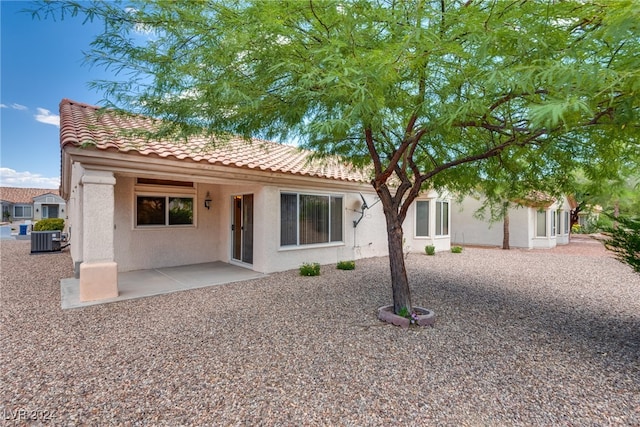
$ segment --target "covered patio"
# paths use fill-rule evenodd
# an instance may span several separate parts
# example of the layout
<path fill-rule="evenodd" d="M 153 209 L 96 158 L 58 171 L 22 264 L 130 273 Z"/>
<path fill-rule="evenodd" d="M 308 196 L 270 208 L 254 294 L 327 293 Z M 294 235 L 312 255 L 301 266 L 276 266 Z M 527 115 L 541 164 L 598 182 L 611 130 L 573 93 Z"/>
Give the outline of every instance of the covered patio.
<path fill-rule="evenodd" d="M 69 278 L 61 280 L 61 301 L 62 309 L 77 308 L 171 293 L 188 290 L 265 277 L 266 275 L 249 269 L 218 261 L 213 262 L 155 269 L 140 270 L 118 273 L 118 285 L 119 295 L 114 298 L 103 299 L 95 301 L 80 301 L 80 288 L 79 279 Z"/>

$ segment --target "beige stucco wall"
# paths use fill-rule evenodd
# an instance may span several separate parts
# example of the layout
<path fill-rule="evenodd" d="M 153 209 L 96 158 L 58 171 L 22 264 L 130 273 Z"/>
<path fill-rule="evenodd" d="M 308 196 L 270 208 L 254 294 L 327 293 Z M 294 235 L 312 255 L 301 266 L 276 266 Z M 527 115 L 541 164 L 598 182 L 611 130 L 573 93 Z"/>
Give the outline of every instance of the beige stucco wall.
<path fill-rule="evenodd" d="M 547 221 L 547 235 L 543 237 L 536 237 L 537 208 L 520 206 L 509 208 L 509 220 L 510 246 L 516 248 L 537 249 L 552 248 L 559 244 L 567 244 L 570 236 L 564 232 L 564 214 L 555 236 L 551 234 L 551 214 L 559 209 L 564 211 L 568 210 L 568 202 L 564 198 L 545 209 Z M 459 244 L 490 246 L 502 246 L 503 232 L 503 225 L 502 220 L 492 223 L 487 219 L 475 218 L 475 214 L 482 205 L 482 201 L 475 197 L 467 196 L 460 202 L 455 202 L 452 211 L 452 244 Z"/>
<path fill-rule="evenodd" d="M 488 216 L 484 219 L 477 218 L 475 214 L 482 207 L 482 201 L 476 197 L 467 196 L 460 202 L 455 202 L 452 211 L 452 226 L 454 230 L 451 243 L 461 245 L 502 246 L 503 236 L 503 221 L 490 222 Z M 509 211 L 509 222 L 510 246 L 518 248 L 531 248 L 531 239 L 535 230 L 535 217 L 531 218 L 531 208 L 523 207 L 511 207 Z"/>
<path fill-rule="evenodd" d="M 281 271 L 298 268 L 304 263 L 317 262 L 321 264 L 332 264 L 345 260 L 355 260 L 368 257 L 383 256 L 387 254 L 386 228 L 380 203 L 365 211 L 365 216 L 354 230 L 353 222 L 361 216 L 356 211 L 362 203 L 359 193 L 308 188 L 265 186 L 261 199 L 262 218 L 255 220 L 262 223 L 262 230 L 261 237 L 256 236 L 256 249 L 255 254 L 261 254 L 260 258 L 254 259 L 254 268 L 259 271 L 270 272 Z M 284 191 L 317 194 L 334 194 L 343 196 L 344 221 L 343 226 L 343 242 L 295 247 L 280 247 L 280 193 Z M 372 193 L 362 193 L 369 205 L 373 204 L 376 196 Z"/>
<path fill-rule="evenodd" d="M 82 207 L 82 222 L 84 231 L 82 235 L 83 257 L 83 262 L 112 262 L 114 258 L 114 189 L 115 179 L 112 172 L 106 171 L 86 170 L 80 181 L 83 200 Z"/>
<path fill-rule="evenodd" d="M 321 264 L 334 264 L 339 261 L 384 256 L 388 253 L 386 226 L 381 204 L 372 189 L 360 189 L 369 206 L 357 227 L 353 228 L 353 221 L 359 219 L 362 201 L 359 190 L 330 190 L 332 183 L 321 182 L 321 186 L 315 187 L 300 183 L 288 185 L 253 182 L 196 182 L 194 200 L 195 226 L 144 228 L 135 226 L 136 179 L 134 174 L 114 173 L 115 183 L 113 187 L 113 258 L 119 272 L 202 263 L 215 261 L 232 262 L 231 220 L 232 216 L 232 196 L 237 195 L 254 194 L 254 233 L 253 264 L 247 267 L 266 273 L 295 269 L 307 262 L 317 262 Z M 280 192 L 343 195 L 343 242 L 299 247 L 280 247 Z M 69 197 L 66 212 L 68 216 L 67 226 L 72 230 L 71 254 L 75 263 L 86 261 L 86 248 L 105 243 L 92 241 L 83 230 L 83 217 L 87 215 L 81 177 L 88 171 L 78 162 L 72 164 Z M 415 213 L 412 207 L 403 226 L 407 242 L 406 247 L 415 252 L 423 252 L 425 244 L 435 244 L 439 250 L 449 250 L 450 237 L 425 240 L 414 238 Z M 212 200 L 210 211 L 204 208 L 204 199 L 208 191 Z M 438 194 L 432 193 L 422 196 L 435 200 Z M 96 209 L 107 209 L 98 203 Z M 436 212 L 431 212 L 432 223 Z M 454 230 L 450 219 L 450 231 Z M 450 214 L 454 207 L 450 203 Z M 435 210 L 435 202 L 430 205 Z"/>
<path fill-rule="evenodd" d="M 294 269 L 306 262 L 317 262 L 321 264 L 335 263 L 339 261 L 387 255 L 386 227 L 380 203 L 365 212 L 365 216 L 355 230 L 352 222 L 361 216 L 354 210 L 359 209 L 361 202 L 359 194 L 340 191 L 329 191 L 321 189 L 255 185 L 198 184 L 195 205 L 196 226 L 183 228 L 138 228 L 134 227 L 135 197 L 135 177 L 117 176 L 115 188 L 115 259 L 121 272 L 125 271 L 217 261 L 231 262 L 232 240 L 231 232 L 232 200 L 234 195 L 254 194 L 254 256 L 252 269 L 265 273 Z M 280 195 L 281 191 L 289 191 L 318 194 L 338 194 L 344 197 L 344 215 L 343 234 L 344 242 L 331 244 L 300 247 L 280 247 Z M 202 204 L 207 190 L 212 198 L 211 210 L 206 210 Z M 364 194 L 370 205 L 375 201 L 375 194 Z"/>
<path fill-rule="evenodd" d="M 135 228 L 135 178 L 117 175 L 115 189 L 115 258 L 120 272 L 134 270 L 174 266 L 208 262 L 224 259 L 221 245 L 220 220 L 224 211 L 220 201 L 220 186 L 213 184 L 197 184 L 194 206 L 195 226 L 175 227 L 163 227 Z M 205 209 L 203 201 L 208 190 L 212 199 L 212 205 L 210 210 Z"/>

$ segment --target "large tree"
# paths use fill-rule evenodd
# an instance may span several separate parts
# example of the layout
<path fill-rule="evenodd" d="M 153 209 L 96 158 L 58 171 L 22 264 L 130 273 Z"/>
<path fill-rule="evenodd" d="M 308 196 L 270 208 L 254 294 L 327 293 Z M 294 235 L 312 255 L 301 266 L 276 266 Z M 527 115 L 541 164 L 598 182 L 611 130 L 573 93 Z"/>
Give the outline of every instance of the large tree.
<path fill-rule="evenodd" d="M 59 17 L 69 13 L 105 21 L 105 29 L 88 53 L 89 61 L 121 71 L 124 80 L 96 83 L 116 107 L 164 119 L 169 126 L 161 135 L 186 136 L 203 131 L 215 136 L 227 133 L 295 141 L 321 154 L 339 155 L 372 168 L 371 183 L 380 198 L 386 219 L 394 310 L 412 307 L 403 254 L 403 222 L 413 201 L 427 186 L 464 192 L 493 170 L 492 158 L 514 159 L 542 176 L 556 167 L 582 162 L 615 163 L 629 145 L 637 146 L 640 64 L 638 44 L 640 5 L 635 1 L 487 1 L 421 0 L 284 1 L 227 0 L 207 1 L 104 3 L 46 3 L 37 13 Z"/>

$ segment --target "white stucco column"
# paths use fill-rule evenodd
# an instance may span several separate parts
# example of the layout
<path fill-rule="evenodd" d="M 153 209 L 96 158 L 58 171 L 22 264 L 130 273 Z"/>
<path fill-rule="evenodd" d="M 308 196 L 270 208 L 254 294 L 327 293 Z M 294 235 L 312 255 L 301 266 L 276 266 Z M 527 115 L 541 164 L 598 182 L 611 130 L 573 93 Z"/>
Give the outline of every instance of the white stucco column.
<path fill-rule="evenodd" d="M 116 181 L 112 172 L 86 170 L 81 179 L 82 193 L 82 233 L 83 261 L 80 267 L 80 301 L 87 301 L 99 300 L 118 296 L 117 274 L 117 264 L 114 259 L 114 186 Z"/>

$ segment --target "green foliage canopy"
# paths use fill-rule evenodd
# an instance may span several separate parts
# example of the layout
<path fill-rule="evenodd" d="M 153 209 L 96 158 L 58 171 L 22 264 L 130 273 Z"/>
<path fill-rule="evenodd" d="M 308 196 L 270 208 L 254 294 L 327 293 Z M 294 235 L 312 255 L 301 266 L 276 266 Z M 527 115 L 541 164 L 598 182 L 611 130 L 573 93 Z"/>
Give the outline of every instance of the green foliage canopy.
<path fill-rule="evenodd" d="M 105 20 L 105 31 L 95 42 L 87 57 L 92 63 L 114 68 L 127 78 L 111 82 L 94 82 L 116 106 L 166 120 L 170 130 L 184 136 L 207 129 L 214 136 L 223 132 L 282 140 L 294 140 L 320 153 L 340 154 L 362 163 L 381 161 L 376 172 L 384 179 L 399 173 L 439 187 L 466 188 L 486 171 L 475 160 L 496 156 L 520 159 L 520 163 L 539 176 L 576 161 L 601 164 L 611 169 L 632 145 L 636 151 L 640 86 L 638 44 L 639 4 L 633 1 L 592 2 L 398 1 L 288 2 L 244 1 L 204 2 L 133 2 L 126 9 L 121 3 L 67 3 L 48 5 L 40 13 L 80 14 Z"/>
<path fill-rule="evenodd" d="M 114 106 L 165 120 L 165 126 L 154 137 L 184 137 L 205 131 L 215 139 L 226 133 L 294 141 L 319 153 L 343 155 L 352 162 L 372 166 L 372 184 L 381 199 L 387 222 L 395 309 L 411 307 L 402 252 L 402 224 L 412 202 L 426 186 L 466 192 L 505 163 L 540 178 L 585 165 L 597 174 L 610 172 L 638 149 L 640 91 L 639 2 L 632 0 L 612 0 L 605 2 L 566 1 L 414 0 L 288 1 L 228 0 L 176 2 L 162 1 L 106 2 L 48 2 L 33 13 L 43 16 L 63 17 L 77 14 L 105 21 L 105 32 L 94 41 L 87 60 L 120 71 L 123 80 L 93 82 Z"/>

